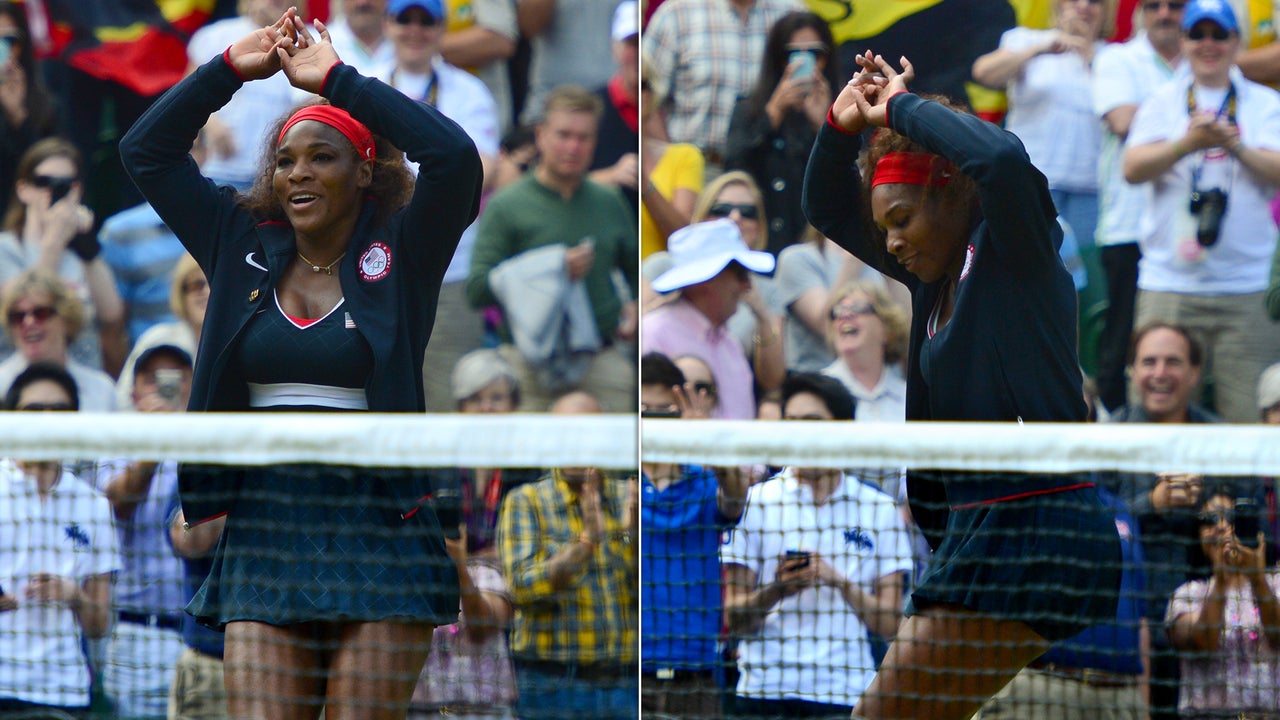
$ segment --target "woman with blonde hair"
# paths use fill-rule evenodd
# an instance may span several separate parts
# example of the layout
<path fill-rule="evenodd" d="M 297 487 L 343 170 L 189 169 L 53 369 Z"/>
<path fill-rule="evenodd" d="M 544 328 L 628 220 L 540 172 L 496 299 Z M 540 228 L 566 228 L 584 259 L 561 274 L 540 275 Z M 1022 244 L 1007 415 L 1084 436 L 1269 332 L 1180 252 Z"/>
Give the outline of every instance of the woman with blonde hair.
<path fill-rule="evenodd" d="M 882 284 L 863 281 L 851 281 L 842 285 L 832 293 L 828 305 L 827 341 L 838 357 L 821 372 L 840 380 L 857 400 L 856 419 L 860 421 L 905 421 L 906 384 L 899 364 L 906 360 L 909 334 L 908 313 L 888 295 Z"/>
<path fill-rule="evenodd" d="M 0 362 L 0 387 L 7 388 L 21 372 L 32 363 L 46 361 L 66 368 L 75 380 L 79 391 L 81 410 L 95 412 L 116 410 L 112 379 L 109 375 L 76 359 L 71 352 L 71 347 L 88 322 L 85 307 L 66 283 L 57 276 L 37 268 L 25 271 L 10 281 L 0 296 L 0 317 L 4 317 L 9 337 L 17 350 Z"/>

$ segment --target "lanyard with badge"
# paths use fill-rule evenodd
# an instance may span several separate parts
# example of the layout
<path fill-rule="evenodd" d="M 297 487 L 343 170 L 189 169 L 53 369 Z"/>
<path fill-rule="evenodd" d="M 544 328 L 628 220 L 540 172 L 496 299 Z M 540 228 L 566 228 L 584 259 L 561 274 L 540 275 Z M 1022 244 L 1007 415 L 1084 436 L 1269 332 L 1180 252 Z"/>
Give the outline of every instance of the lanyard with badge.
<path fill-rule="evenodd" d="M 1199 184 L 1208 150 L 1202 150 L 1192 170 L 1189 210 L 1195 224 L 1195 239 L 1202 248 L 1212 247 L 1218 240 L 1229 196 L 1228 190 L 1217 187 L 1202 190 Z M 1227 94 L 1215 115 L 1215 119 L 1225 118 L 1232 125 L 1236 124 L 1237 95 L 1235 85 L 1231 82 Z M 1187 106 L 1189 118 L 1194 117 L 1197 109 L 1194 94 L 1194 83 L 1187 90 Z M 1228 181 L 1234 176 L 1229 172 Z M 1218 149 L 1218 152 L 1225 154 L 1224 150 Z"/>

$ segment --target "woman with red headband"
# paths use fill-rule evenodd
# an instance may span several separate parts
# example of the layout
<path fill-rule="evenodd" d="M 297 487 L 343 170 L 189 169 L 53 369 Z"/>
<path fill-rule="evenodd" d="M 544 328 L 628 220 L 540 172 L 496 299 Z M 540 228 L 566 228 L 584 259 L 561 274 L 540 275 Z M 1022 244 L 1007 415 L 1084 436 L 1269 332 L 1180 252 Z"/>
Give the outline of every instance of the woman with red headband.
<path fill-rule="evenodd" d="M 322 23 L 317 41 L 290 8 L 274 25 L 256 30 L 198 69 L 161 97 L 121 141 L 121 152 L 133 180 L 205 272 L 210 291 L 189 403 L 192 411 L 424 412 L 422 365 L 441 281 L 463 230 L 477 215 L 482 166 L 472 141 L 451 119 L 340 62 Z M 322 707 L 329 718 L 403 718 L 436 626 L 457 620 L 457 575 L 446 552 L 442 526 L 426 478 L 411 472 L 328 466 L 219 469 L 186 465 L 180 472 L 180 495 L 189 533 L 220 534 L 209 576 L 187 608 L 200 623 L 225 630 L 225 679 L 230 717 L 280 720 L 315 718 Z M 245 197 L 202 177 L 187 151 L 206 120 L 244 84 L 284 72 L 293 86 L 327 99 L 282 118 L 272 133 L 261 173 Z M 421 167 L 415 181 L 405 164 L 406 157 Z"/>
<path fill-rule="evenodd" d="M 820 131 L 807 168 L 803 202 L 809 222 L 864 261 L 908 286 L 914 299 L 908 366 L 907 420 L 1035 422 L 1084 421 L 1085 413 L 1076 348 L 1075 294 L 1072 279 L 1057 256 L 1062 234 L 1044 176 L 1034 168 L 1016 136 L 944 103 L 916 96 L 906 89 L 915 72 L 904 57 L 902 73 L 870 52 L 858 58 L 861 69 L 837 97 Z M 864 718 L 967 718 L 1048 646 L 1116 613 L 1120 556 L 1115 524 L 1087 479 L 1074 475 L 910 471 L 907 484 L 913 512 L 934 550 L 927 572 L 913 592 L 904 621 L 878 673 L 852 714 Z M 864 129 L 876 128 L 862 171 L 857 164 Z"/>

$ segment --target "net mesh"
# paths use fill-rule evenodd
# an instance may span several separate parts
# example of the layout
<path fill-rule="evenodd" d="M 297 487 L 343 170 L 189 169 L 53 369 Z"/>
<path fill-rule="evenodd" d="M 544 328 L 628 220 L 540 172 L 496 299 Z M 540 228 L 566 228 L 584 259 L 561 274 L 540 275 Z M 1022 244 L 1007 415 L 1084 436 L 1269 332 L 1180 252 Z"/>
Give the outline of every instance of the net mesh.
<path fill-rule="evenodd" d="M 643 707 L 683 718 L 723 711 L 733 717 L 848 716 L 853 705 L 876 717 L 1093 718 L 1100 717 L 1280 717 L 1280 616 L 1275 605 L 1276 476 L 1280 474 L 1280 431 L 1266 426 L 752 422 L 655 420 L 642 420 L 643 470 L 661 480 L 645 494 L 642 585 Z M 739 470 L 752 477 L 745 511 L 737 522 L 695 511 L 699 502 L 714 507 Z M 706 468 L 708 494 L 676 489 L 700 477 L 689 465 Z M 708 535 L 719 540 L 718 563 L 706 563 Z M 907 503 L 903 486 L 909 475 L 914 501 Z M 714 612 L 722 587 L 724 615 Z M 981 608 L 987 623 L 963 608 Z M 893 633 L 908 633 L 888 650 Z"/>
<path fill-rule="evenodd" d="M 522 631 L 534 639 L 595 632 L 609 641 L 598 659 L 635 668 L 634 548 L 627 514 L 637 457 L 637 421 L 629 415 L 492 415 L 48 413 L 0 413 L 0 717 L 13 710 L 47 718 L 60 711 L 97 718 L 227 717 L 229 687 L 239 692 L 239 707 L 262 717 L 280 717 L 288 707 L 344 703 L 362 712 L 411 705 L 413 717 L 438 716 L 443 709 L 501 715 L 512 707 L 518 694 L 509 639 Z M 535 514 L 560 468 L 568 480 L 599 484 L 603 498 L 600 527 L 588 526 L 575 508 L 560 527 Z M 550 555 L 589 531 L 594 544 L 571 581 L 544 587 L 537 579 Z M 221 625 L 238 620 L 262 623 L 233 661 Z M 612 607 L 548 618 L 542 607 L 563 608 L 584 597 L 611 599 Z M 521 528 L 500 554 L 502 523 Z M 391 630 L 350 632 L 373 621 Z M 503 518 L 508 505 L 526 510 L 519 518 Z M 548 517 L 569 510 L 547 506 Z"/>

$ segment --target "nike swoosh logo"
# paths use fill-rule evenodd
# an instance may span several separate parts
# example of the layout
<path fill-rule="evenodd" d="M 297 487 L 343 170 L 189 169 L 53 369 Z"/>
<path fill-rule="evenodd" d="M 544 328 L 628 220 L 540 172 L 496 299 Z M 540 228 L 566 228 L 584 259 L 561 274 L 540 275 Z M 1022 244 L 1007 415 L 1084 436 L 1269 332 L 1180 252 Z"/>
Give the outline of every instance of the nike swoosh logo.
<path fill-rule="evenodd" d="M 264 272 L 268 272 L 267 268 L 259 264 L 253 257 L 254 253 L 251 252 L 245 255 L 245 261 L 247 264 Z"/>

